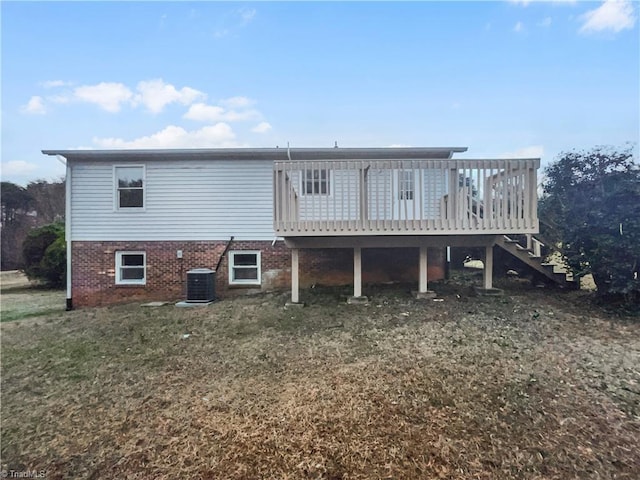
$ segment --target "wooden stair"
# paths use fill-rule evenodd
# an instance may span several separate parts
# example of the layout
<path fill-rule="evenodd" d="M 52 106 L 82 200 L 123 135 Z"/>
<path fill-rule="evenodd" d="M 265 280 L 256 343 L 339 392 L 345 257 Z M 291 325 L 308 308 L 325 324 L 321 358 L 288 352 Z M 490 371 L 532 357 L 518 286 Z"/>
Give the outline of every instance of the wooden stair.
<path fill-rule="evenodd" d="M 541 254 L 541 247 L 545 245 L 533 236 L 528 237 L 527 246 L 521 245 L 519 241 L 508 236 L 504 235 L 498 239 L 496 244 L 503 249 L 520 260 L 529 267 L 533 269 L 555 283 L 562 287 L 571 288 L 577 288 L 577 283 L 573 278 L 572 274 L 560 263 L 550 262 L 545 262 Z"/>

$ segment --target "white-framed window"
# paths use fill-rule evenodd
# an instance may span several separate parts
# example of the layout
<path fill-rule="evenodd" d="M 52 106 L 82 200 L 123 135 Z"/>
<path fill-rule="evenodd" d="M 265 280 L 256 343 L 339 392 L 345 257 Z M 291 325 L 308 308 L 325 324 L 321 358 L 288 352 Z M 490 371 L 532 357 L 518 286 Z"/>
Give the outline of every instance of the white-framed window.
<path fill-rule="evenodd" d="M 415 176 L 413 170 L 400 170 L 398 173 L 398 184 L 399 200 L 414 200 L 415 184 Z"/>
<path fill-rule="evenodd" d="M 145 170 L 144 165 L 131 165 L 121 166 L 115 165 L 114 170 L 115 198 L 114 202 L 116 210 L 143 209 L 145 205 Z"/>
<path fill-rule="evenodd" d="M 229 251 L 229 285 L 261 285 L 261 258 L 260 251 Z"/>
<path fill-rule="evenodd" d="M 125 285 L 129 284 L 134 285 L 146 285 L 146 253 L 143 251 L 118 251 L 115 258 L 116 264 L 116 284 L 120 284 Z"/>
<path fill-rule="evenodd" d="M 302 186 L 301 190 L 303 195 L 331 195 L 331 170 L 327 169 L 306 169 L 302 171 Z"/>

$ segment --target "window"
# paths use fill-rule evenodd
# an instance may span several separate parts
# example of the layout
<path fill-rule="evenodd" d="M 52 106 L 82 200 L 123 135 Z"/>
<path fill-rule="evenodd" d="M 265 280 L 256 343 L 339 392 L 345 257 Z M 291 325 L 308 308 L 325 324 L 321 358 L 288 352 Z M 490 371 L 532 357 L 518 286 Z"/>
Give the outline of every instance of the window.
<path fill-rule="evenodd" d="M 399 185 L 398 183 L 399 200 L 413 200 L 414 196 L 414 170 L 400 170 L 398 177 Z"/>
<path fill-rule="evenodd" d="M 261 272 L 260 251 L 234 251 L 229 253 L 229 283 L 232 285 L 260 285 L 261 281 Z"/>
<path fill-rule="evenodd" d="M 116 166 L 114 175 L 116 183 L 116 205 L 117 209 L 144 208 L 144 166 Z"/>
<path fill-rule="evenodd" d="M 116 252 L 116 284 L 121 284 L 146 285 L 146 256 L 145 252 Z"/>
<path fill-rule="evenodd" d="M 302 191 L 303 195 L 330 195 L 330 170 L 326 169 L 309 169 L 307 170 L 303 170 L 303 180 Z"/>

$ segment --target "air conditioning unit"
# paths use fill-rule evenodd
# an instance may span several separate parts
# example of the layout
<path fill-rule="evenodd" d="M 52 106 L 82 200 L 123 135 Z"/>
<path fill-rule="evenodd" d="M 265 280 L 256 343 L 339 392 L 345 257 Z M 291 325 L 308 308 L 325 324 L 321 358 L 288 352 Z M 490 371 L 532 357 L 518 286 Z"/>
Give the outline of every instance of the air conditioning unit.
<path fill-rule="evenodd" d="M 204 303 L 213 301 L 215 298 L 215 271 L 205 268 L 191 269 L 187 273 L 187 302 L 198 303 Z"/>

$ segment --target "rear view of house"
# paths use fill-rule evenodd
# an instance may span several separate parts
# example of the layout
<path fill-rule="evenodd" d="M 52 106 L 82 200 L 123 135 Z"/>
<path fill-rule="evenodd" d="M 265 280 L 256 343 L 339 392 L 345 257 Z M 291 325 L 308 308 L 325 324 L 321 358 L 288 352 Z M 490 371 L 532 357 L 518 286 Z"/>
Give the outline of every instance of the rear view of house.
<path fill-rule="evenodd" d="M 485 246 L 489 264 L 492 248 L 505 234 L 538 232 L 536 184 L 539 159 L 511 160 L 474 160 L 453 158 L 467 148 L 399 148 L 261 149 L 233 149 L 137 150 L 47 150 L 42 153 L 63 157 L 67 166 L 67 224 L 68 264 L 67 304 L 83 306 L 138 300 L 164 300 L 185 298 L 188 271 L 205 268 L 214 271 L 216 297 L 249 291 L 291 288 L 291 301 L 299 302 L 299 288 L 315 283 L 334 284 L 353 283 L 355 299 L 361 297 L 363 281 L 416 281 L 418 294 L 428 294 L 428 281 L 443 277 L 444 246 Z M 491 275 L 485 275 L 484 288 L 491 288 Z"/>

